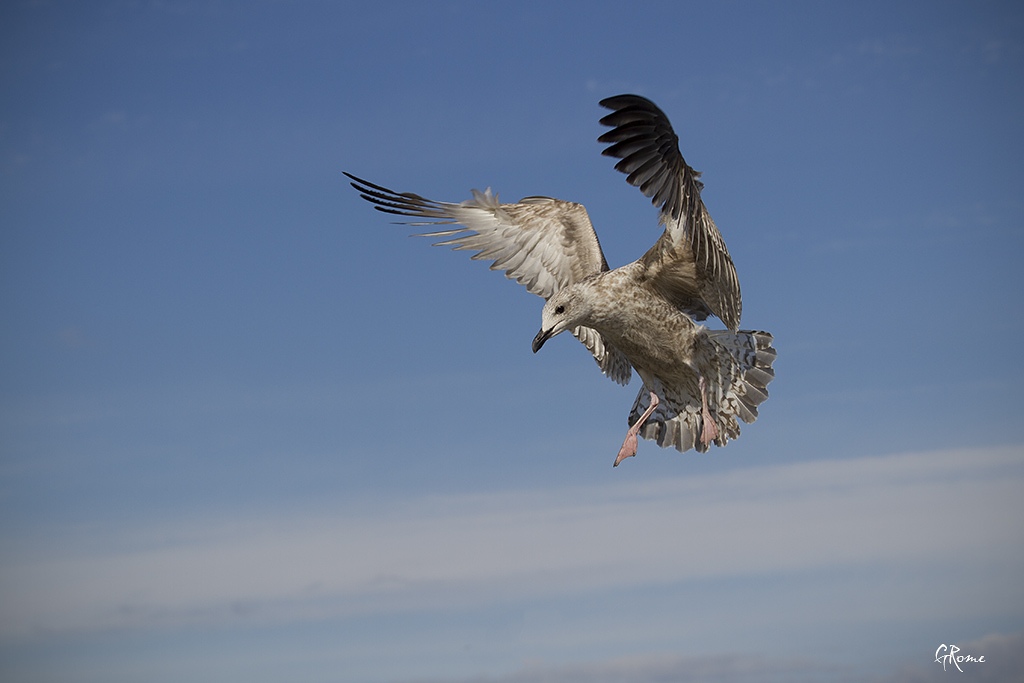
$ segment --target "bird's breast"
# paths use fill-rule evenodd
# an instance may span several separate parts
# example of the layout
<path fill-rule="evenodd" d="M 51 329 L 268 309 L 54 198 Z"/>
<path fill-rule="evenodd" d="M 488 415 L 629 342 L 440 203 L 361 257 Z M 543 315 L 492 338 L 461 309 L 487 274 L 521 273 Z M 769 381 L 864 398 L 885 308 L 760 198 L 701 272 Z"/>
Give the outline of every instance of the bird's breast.
<path fill-rule="evenodd" d="M 673 376 L 683 367 L 689 367 L 694 353 L 694 342 L 699 328 L 687 315 L 644 286 L 627 285 L 617 287 L 605 297 L 600 297 L 600 304 L 594 307 L 594 316 L 589 325 L 601 333 L 606 340 L 620 350 L 637 369 L 645 369 L 661 377 Z"/>

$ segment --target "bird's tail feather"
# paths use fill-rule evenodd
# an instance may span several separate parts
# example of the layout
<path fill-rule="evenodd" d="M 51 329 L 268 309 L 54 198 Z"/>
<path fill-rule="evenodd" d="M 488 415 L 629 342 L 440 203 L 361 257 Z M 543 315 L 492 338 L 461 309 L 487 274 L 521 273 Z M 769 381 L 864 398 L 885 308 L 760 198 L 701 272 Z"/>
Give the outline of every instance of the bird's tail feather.
<path fill-rule="evenodd" d="M 722 447 L 731 439 L 738 438 L 740 431 L 738 419 L 748 423 L 754 422 L 758 414 L 758 406 L 768 398 L 767 386 L 774 378 L 773 363 L 776 357 L 772 335 L 761 331 L 708 331 L 706 335 L 707 353 L 702 354 L 711 360 L 699 369 L 705 380 L 705 391 L 709 410 L 718 429 L 718 435 L 712 442 Z M 652 389 L 661 399 L 660 404 L 640 429 L 640 436 L 655 441 L 660 447 L 673 447 L 682 452 L 692 449 L 705 453 L 709 446 L 701 438 L 704 423 L 698 377 L 695 372 L 692 382 L 669 388 L 656 380 L 641 387 L 630 414 L 630 425 L 635 422 L 651 403 L 649 393 Z"/>

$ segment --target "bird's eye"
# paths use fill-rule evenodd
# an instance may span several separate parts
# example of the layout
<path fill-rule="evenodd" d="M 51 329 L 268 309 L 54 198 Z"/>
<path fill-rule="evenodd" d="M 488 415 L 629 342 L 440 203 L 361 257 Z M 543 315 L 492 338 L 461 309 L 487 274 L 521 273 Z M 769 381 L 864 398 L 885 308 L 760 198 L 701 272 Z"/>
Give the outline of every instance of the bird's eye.
<path fill-rule="evenodd" d="M 566 308 L 562 305 L 560 305 L 555 308 L 555 314 L 563 314 Z"/>

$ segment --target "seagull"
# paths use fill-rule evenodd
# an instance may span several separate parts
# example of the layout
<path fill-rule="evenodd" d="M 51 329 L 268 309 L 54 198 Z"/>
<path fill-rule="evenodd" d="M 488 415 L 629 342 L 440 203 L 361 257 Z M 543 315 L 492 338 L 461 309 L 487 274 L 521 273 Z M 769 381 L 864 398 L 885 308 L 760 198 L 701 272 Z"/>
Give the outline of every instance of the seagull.
<path fill-rule="evenodd" d="M 530 196 L 504 205 L 489 188 L 460 203 L 439 202 L 411 193 L 399 193 L 345 172 L 353 188 L 378 211 L 421 220 L 404 222 L 413 226 L 458 226 L 425 232 L 418 236 L 444 238 L 434 244 L 474 252 L 470 258 L 485 261 L 545 300 L 540 329 L 531 343 L 534 354 L 554 336 L 567 330 L 588 348 L 604 375 L 625 386 L 635 370 L 643 382 L 629 416 L 627 433 L 613 466 L 637 453 L 638 436 L 677 450 L 707 452 L 711 443 L 721 447 L 739 436 L 739 420 L 752 424 L 768 394 L 776 354 L 771 333 L 740 329 L 741 293 L 735 267 L 722 237 L 701 199 L 701 175 L 685 162 L 668 117 L 648 98 L 627 94 L 603 99 L 600 105 L 613 111 L 599 122 L 612 128 L 597 139 L 609 145 L 602 154 L 619 159 L 615 167 L 658 208 L 663 234 L 639 260 L 610 270 L 586 210 L 582 204 L 543 196 Z M 728 328 L 714 331 L 699 323 L 714 315 Z"/>

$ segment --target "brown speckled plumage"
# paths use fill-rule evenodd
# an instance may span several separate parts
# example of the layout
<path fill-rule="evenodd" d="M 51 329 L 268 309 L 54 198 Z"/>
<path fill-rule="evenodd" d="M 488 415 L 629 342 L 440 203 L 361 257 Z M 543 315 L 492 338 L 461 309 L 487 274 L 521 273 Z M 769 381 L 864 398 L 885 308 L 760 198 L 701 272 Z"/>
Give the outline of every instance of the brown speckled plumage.
<path fill-rule="evenodd" d="M 711 443 L 722 446 L 739 435 L 739 421 L 754 422 L 759 404 L 766 400 L 775 354 L 770 333 L 738 330 L 741 312 L 740 288 L 731 257 L 700 196 L 699 174 L 685 163 L 668 119 L 652 102 L 633 94 L 603 99 L 601 105 L 615 110 L 601 121 L 614 128 L 599 139 L 612 144 L 604 153 L 622 159 L 616 166 L 659 207 L 664 233 L 639 260 L 610 271 L 585 208 L 579 204 L 546 197 L 529 197 L 512 204 L 502 204 L 489 189 L 461 203 L 436 202 L 411 193 L 398 193 L 346 173 L 361 196 L 383 212 L 421 219 L 411 225 L 458 224 L 455 228 L 430 231 L 425 236 L 446 238 L 436 244 L 475 252 L 471 258 L 492 261 L 491 266 L 545 299 L 540 332 L 534 340 L 535 352 L 549 338 L 568 329 L 587 347 L 607 377 L 626 385 L 634 367 L 644 382 L 630 413 L 631 430 L 616 462 L 635 453 L 636 435 L 676 449 L 706 451 Z M 712 331 L 694 321 L 718 316 L 730 330 Z"/>

